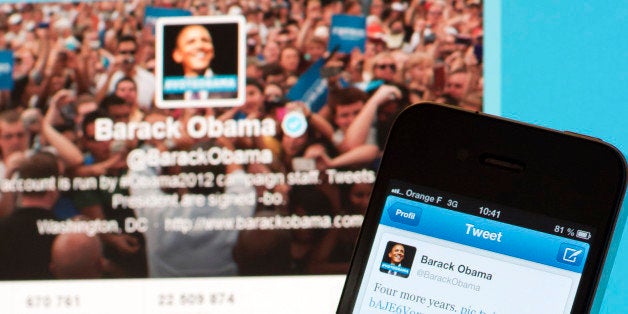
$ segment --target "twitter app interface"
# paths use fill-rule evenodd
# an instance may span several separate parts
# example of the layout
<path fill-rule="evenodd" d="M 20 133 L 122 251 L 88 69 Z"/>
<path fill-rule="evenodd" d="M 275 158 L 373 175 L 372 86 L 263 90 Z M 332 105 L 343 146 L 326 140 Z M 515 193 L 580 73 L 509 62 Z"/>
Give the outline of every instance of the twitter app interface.
<path fill-rule="evenodd" d="M 499 206 L 396 182 L 391 185 L 361 285 L 354 313 L 460 313 L 464 314 L 515 313 L 570 313 L 588 252 L 592 231 L 584 227 L 536 216 L 514 209 L 500 208 Z"/>

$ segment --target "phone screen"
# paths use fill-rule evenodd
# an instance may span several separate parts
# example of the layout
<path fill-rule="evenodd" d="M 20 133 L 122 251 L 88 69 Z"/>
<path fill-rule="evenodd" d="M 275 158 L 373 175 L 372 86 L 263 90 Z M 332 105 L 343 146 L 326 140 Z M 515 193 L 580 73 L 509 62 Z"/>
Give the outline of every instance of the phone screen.
<path fill-rule="evenodd" d="M 354 313 L 475 313 L 567 313 L 571 311 L 590 247 L 590 242 L 595 236 L 594 229 L 590 227 L 480 200 L 393 180 L 389 183 L 378 226 L 354 307 Z"/>

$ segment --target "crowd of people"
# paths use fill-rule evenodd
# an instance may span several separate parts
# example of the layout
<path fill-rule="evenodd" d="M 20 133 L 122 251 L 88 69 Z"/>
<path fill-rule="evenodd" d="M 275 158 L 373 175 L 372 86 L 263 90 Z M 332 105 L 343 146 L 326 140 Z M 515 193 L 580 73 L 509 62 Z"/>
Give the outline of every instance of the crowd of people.
<path fill-rule="evenodd" d="M 376 171 L 388 130 L 397 113 L 409 104 L 431 100 L 473 110 L 482 110 L 482 3 L 478 0 L 373 0 L 369 1 L 305 0 L 290 1 L 274 0 L 137 0 L 4 4 L 0 5 L 0 49 L 13 51 L 13 89 L 0 91 L 0 179 L 23 178 L 120 176 L 131 172 L 126 159 L 129 150 L 155 148 L 161 151 L 188 151 L 219 146 L 225 149 L 269 149 L 273 155 L 273 162 L 213 167 L 148 167 L 143 176 L 189 172 L 241 175 L 260 173 L 286 173 L 302 170 L 304 161 L 312 161 L 322 179 L 316 184 L 293 186 L 279 183 L 268 190 L 261 186 L 248 186 L 245 180 L 224 189 L 159 189 L 148 191 L 117 188 L 114 192 L 102 189 L 40 191 L 36 193 L 2 190 L 0 202 L 0 279 L 205 276 L 344 273 L 348 267 L 358 229 L 245 230 L 207 231 L 186 234 L 164 231 L 163 222 L 165 218 L 246 216 L 255 217 L 364 214 L 373 182 L 329 183 L 325 169 Z M 242 106 L 162 109 L 155 106 L 155 33 L 144 17 L 147 7 L 185 9 L 195 16 L 242 15 L 246 18 L 246 97 Z M 276 136 L 225 138 L 196 138 L 185 135 L 179 138 L 118 141 L 96 141 L 95 120 L 106 117 L 115 122 L 164 121 L 170 117 L 184 123 L 199 115 L 224 120 L 273 118 L 277 123 Z M 259 197 L 265 192 L 279 193 L 285 201 L 275 206 L 260 204 L 237 205 L 225 211 L 209 206 L 140 209 L 112 205 L 112 194 L 156 196 L 163 194 L 255 193 Z M 39 235 L 36 220 L 117 220 L 122 227 L 128 217 L 149 217 L 162 225 L 150 232 L 110 233 L 92 237 L 79 234 Z M 332 16 L 339 14 L 366 16 L 366 41 L 364 49 L 345 54 L 328 50 Z M 297 99 L 287 99 L 288 93 L 311 64 L 324 59 L 321 75 L 326 79 L 328 96 L 321 108 L 311 108 Z M 302 113 L 308 128 L 303 134 L 295 137 L 280 130 L 282 119 L 293 110 Z M 11 241 L 19 236 L 29 243 Z"/>

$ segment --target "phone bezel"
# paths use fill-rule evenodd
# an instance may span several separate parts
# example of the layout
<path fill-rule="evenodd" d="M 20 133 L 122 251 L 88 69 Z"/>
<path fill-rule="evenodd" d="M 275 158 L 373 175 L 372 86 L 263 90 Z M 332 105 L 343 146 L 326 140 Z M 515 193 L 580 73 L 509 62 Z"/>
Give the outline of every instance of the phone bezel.
<path fill-rule="evenodd" d="M 626 161 L 616 148 L 600 140 L 575 134 L 556 131 L 490 115 L 433 103 L 422 103 L 408 107 L 399 115 L 390 132 L 378 174 L 338 308 L 338 313 L 348 313 L 353 309 L 383 208 L 389 182 L 395 180 L 428 187 L 563 220 L 595 227 L 596 235 L 590 242 L 590 250 L 571 312 L 585 312 L 590 308 L 626 187 Z M 480 156 L 487 153 L 512 159 L 525 164 L 525 170 L 518 172 L 486 166 L 479 161 Z"/>

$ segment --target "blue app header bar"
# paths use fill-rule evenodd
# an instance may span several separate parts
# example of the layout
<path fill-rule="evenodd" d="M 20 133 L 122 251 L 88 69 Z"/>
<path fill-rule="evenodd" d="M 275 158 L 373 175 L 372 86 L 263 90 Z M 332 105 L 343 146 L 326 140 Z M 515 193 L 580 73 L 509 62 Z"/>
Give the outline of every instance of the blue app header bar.
<path fill-rule="evenodd" d="M 388 196 L 381 219 L 380 223 L 392 227 L 497 253 L 570 271 L 582 273 L 590 244 L 545 233 L 442 208 L 393 196 Z"/>

